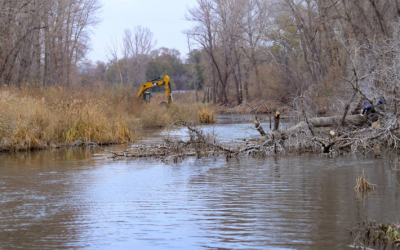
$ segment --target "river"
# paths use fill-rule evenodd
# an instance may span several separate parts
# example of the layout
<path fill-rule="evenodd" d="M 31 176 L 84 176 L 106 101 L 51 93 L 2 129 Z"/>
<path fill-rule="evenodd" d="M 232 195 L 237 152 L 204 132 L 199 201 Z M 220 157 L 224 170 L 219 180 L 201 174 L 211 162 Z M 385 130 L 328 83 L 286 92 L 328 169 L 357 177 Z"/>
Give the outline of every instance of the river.
<path fill-rule="evenodd" d="M 399 167 L 399 158 L 392 154 L 385 154 L 379 159 L 358 155 L 349 155 L 332 158 L 320 155 L 286 156 L 263 158 L 232 159 L 227 162 L 225 158 L 189 158 L 176 164 L 165 164 L 156 159 L 140 160 L 114 160 L 94 149 L 77 148 L 0 155 L 0 249 L 347 249 L 352 242 L 358 227 L 366 218 L 384 223 L 398 221 L 400 208 L 399 172 L 394 169 Z M 222 117 L 219 124 L 205 127 L 209 131 L 213 131 L 226 141 L 238 141 L 258 135 L 249 122 L 241 122 L 234 118 L 230 125 L 229 117 Z M 376 189 L 363 197 L 354 191 L 356 177 L 361 174 L 363 168 L 371 182 L 377 185 Z M 149 131 L 144 143 L 156 143 L 167 132 Z M 174 136 L 183 136 L 182 129 L 174 130 Z M 129 146 L 114 146 L 113 149 L 121 149 Z"/>

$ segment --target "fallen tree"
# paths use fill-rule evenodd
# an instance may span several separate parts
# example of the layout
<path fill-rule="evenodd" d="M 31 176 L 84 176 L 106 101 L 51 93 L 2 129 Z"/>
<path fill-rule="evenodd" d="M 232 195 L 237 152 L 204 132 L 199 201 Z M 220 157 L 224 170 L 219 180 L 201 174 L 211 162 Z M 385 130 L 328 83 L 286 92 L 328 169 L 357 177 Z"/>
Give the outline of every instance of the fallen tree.
<path fill-rule="evenodd" d="M 268 138 L 268 134 L 266 134 L 265 139 L 261 144 L 257 141 L 228 146 L 221 143 L 213 135 L 206 134 L 199 128 L 184 121 L 176 114 L 179 120 L 169 126 L 178 125 L 185 126 L 188 130 L 189 136 L 189 140 L 185 141 L 180 139 L 174 140 L 166 137 L 161 145 L 136 145 L 128 151 L 120 152 L 116 152 L 103 149 L 97 145 L 102 151 L 108 154 L 111 154 L 111 157 L 116 159 L 123 158 L 157 158 L 164 162 L 171 160 L 175 162 L 190 156 L 196 156 L 197 158 L 213 156 L 224 156 L 228 159 L 233 157 L 246 156 L 266 155 L 283 151 L 283 149 L 280 144 L 275 142 L 274 138 Z M 92 146 L 96 144 L 91 143 L 87 146 Z"/>
<path fill-rule="evenodd" d="M 313 118 L 308 120 L 310 125 L 314 127 L 336 127 L 340 125 L 342 121 L 343 117 L 339 116 L 334 116 L 332 117 L 321 117 Z M 367 118 L 366 116 L 356 115 L 351 115 L 346 117 L 344 121 L 344 125 L 357 127 L 362 126 L 367 122 Z M 308 125 L 306 121 L 303 121 L 292 127 L 287 130 L 288 132 L 292 132 L 297 130 L 300 128 L 306 128 Z"/>
<path fill-rule="evenodd" d="M 176 162 L 186 157 L 196 156 L 197 158 L 211 156 L 224 156 L 228 159 L 232 157 L 249 156 L 256 157 L 289 153 L 295 153 L 299 154 L 312 152 L 315 153 L 338 154 L 353 152 L 367 153 L 372 152 L 376 157 L 380 156 L 380 148 L 384 146 L 392 148 L 397 148 L 400 142 L 399 124 L 396 119 L 381 121 L 381 126 L 371 127 L 369 121 L 370 116 L 350 115 L 343 120 L 343 116 L 308 118 L 304 115 L 305 120 L 285 130 L 279 130 L 280 113 L 276 111 L 274 120 L 275 124 L 274 129 L 267 133 L 258 121 L 260 119 L 255 114 L 255 127 L 260 134 L 259 138 L 248 140 L 242 143 L 238 143 L 234 145 L 225 145 L 219 142 L 215 136 L 205 134 L 200 128 L 188 123 L 176 114 L 174 118 L 175 122 L 167 127 L 178 125 L 187 127 L 189 135 L 189 140 L 165 138 L 161 145 L 136 145 L 130 151 L 122 152 L 115 152 L 104 150 L 115 158 L 158 158 L 164 161 L 172 160 Z"/>

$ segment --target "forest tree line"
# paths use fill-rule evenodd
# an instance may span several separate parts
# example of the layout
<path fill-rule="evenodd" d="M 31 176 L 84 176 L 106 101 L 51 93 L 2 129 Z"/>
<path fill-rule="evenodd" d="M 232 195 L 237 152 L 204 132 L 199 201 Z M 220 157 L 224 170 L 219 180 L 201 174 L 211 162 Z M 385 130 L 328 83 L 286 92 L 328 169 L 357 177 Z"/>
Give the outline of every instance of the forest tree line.
<path fill-rule="evenodd" d="M 43 86 L 51 86 L 56 84 L 69 86 L 76 77 L 78 64 L 83 60 L 90 46 L 90 28 L 98 24 L 97 12 L 101 7 L 97 0 L 13 0 L 0 0 L 0 84 L 13 84 L 20 86 L 26 83 L 39 84 Z"/>
<path fill-rule="evenodd" d="M 378 61 L 376 51 L 385 46 L 391 46 L 399 37 L 395 37 L 400 17 L 399 0 L 249 0 L 198 0 L 198 6 L 189 10 L 186 18 L 197 25 L 187 32 L 188 36 L 199 45 L 205 53 L 207 78 L 205 88 L 209 93 L 213 102 L 228 102 L 228 90 L 234 93 L 238 104 L 253 98 L 267 98 L 286 103 L 298 97 L 310 96 L 321 97 L 322 102 L 328 102 L 324 97 L 334 96 L 346 82 L 363 85 L 367 92 L 385 81 L 393 87 L 396 77 L 392 75 L 380 80 L 373 77 L 361 77 L 372 74 L 383 67 L 393 65 L 395 55 L 386 54 L 387 60 L 383 63 Z M 354 85 L 359 90 L 364 89 Z"/>
<path fill-rule="evenodd" d="M 43 86 L 80 84 L 89 85 L 96 83 L 132 85 L 136 88 L 145 81 L 166 73 L 171 77 L 174 88 L 202 90 L 205 95 L 200 100 L 216 103 L 241 103 L 255 99 L 266 99 L 288 104 L 300 97 L 305 99 L 311 96 L 313 102 L 325 103 L 340 96 L 345 101 L 352 96 L 351 89 L 356 89 L 368 97 L 368 93 L 373 91 L 380 95 L 390 93 L 397 99 L 398 77 L 397 62 L 400 9 L 398 0 L 197 0 L 197 6 L 187 9 L 186 20 L 193 23 L 193 28 L 185 31 L 190 51 L 184 60 L 177 49 L 157 48 L 152 32 L 147 28 L 139 26 L 126 30 L 119 40 L 111 40 L 106 50 L 108 61 L 91 63 L 84 59 L 90 46 L 89 31 L 98 23 L 97 12 L 101 7 L 97 0 L 24 0 L 18 1 L 0 0 L 0 84 L 13 84 L 19 86 L 26 83 L 34 83 Z"/>

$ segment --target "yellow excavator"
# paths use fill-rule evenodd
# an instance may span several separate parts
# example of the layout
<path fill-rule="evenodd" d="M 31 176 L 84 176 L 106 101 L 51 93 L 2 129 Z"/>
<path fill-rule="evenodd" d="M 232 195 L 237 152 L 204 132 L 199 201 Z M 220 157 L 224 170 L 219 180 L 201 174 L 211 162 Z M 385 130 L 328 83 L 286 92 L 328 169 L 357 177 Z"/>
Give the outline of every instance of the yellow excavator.
<path fill-rule="evenodd" d="M 137 94 L 137 98 L 142 97 L 147 102 L 149 102 L 151 97 L 149 92 L 145 91 L 147 90 L 154 87 L 164 85 L 165 90 L 166 92 L 168 103 L 169 105 L 172 101 L 172 98 L 170 84 L 170 79 L 166 74 L 163 78 L 159 77 L 150 81 L 146 82 L 140 87 L 138 92 Z"/>

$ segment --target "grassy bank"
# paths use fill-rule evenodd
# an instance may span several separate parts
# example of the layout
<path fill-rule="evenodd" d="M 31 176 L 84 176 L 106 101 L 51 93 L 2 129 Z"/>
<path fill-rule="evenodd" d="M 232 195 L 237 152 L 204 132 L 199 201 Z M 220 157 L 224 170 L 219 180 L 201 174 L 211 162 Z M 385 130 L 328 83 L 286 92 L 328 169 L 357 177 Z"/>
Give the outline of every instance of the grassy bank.
<path fill-rule="evenodd" d="M 189 91 L 184 93 L 177 93 L 173 94 L 173 102 L 167 107 L 159 104 L 166 101 L 165 93 L 157 93 L 152 96 L 150 103 L 145 103 L 141 105 L 142 112 L 140 116 L 141 123 L 144 128 L 164 127 L 169 124 L 173 123 L 180 119 L 174 116 L 177 114 L 184 120 L 191 123 L 211 123 L 215 122 L 216 118 L 214 110 L 211 106 L 200 102 L 196 102 L 195 91 Z"/>
<path fill-rule="evenodd" d="M 185 121 L 192 123 L 211 123 L 215 122 L 215 116 L 213 111 L 208 107 L 203 104 L 199 103 L 186 104 L 174 102 L 170 104 L 168 108 L 164 106 L 158 104 L 160 103 L 153 102 L 149 103 L 143 104 L 143 111 L 140 120 L 143 128 L 151 128 L 164 127 L 179 120 L 180 119 L 174 115 L 179 114 L 180 118 Z"/>
<path fill-rule="evenodd" d="M 42 88 L 33 87 L 15 88 L 0 88 L 0 151 L 14 151 L 47 148 L 67 146 L 77 141 L 91 141 L 101 144 L 108 144 L 133 142 L 143 128 L 164 126 L 172 122 L 171 118 L 177 113 L 184 119 L 191 122 L 200 122 L 199 110 L 208 109 L 203 105 L 195 103 L 174 103 L 168 108 L 159 105 L 157 100 L 143 104 L 136 100 L 135 90 L 129 87 L 114 87 L 109 88 L 95 87 L 90 89 L 80 88 L 67 90 L 60 87 Z"/>

